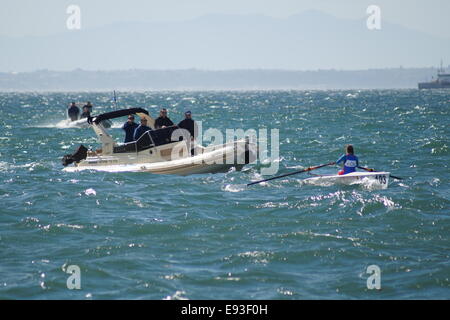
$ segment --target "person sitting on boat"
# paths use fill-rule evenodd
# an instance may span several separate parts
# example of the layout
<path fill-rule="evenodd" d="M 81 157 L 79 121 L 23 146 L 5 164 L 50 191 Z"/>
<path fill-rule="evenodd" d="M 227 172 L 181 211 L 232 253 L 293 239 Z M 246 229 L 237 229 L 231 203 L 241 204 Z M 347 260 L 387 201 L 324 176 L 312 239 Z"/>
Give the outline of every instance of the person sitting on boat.
<path fill-rule="evenodd" d="M 87 108 L 90 114 L 91 112 L 92 114 L 92 110 L 93 106 L 90 101 L 87 101 L 86 105 L 83 106 L 83 111 L 85 107 L 86 108 Z"/>
<path fill-rule="evenodd" d="M 141 118 L 141 124 L 135 129 L 133 138 L 135 139 L 133 140 L 137 140 L 146 132 L 152 130 L 151 128 L 147 126 L 147 119 L 143 118 Z"/>
<path fill-rule="evenodd" d="M 347 145 L 345 148 L 345 154 L 344 154 L 336 161 L 336 165 L 342 162 L 344 166 L 343 169 L 338 172 L 338 175 L 342 175 L 350 173 L 355 172 L 357 167 L 359 166 L 359 162 L 358 157 L 354 155 L 354 149 L 352 145 Z"/>
<path fill-rule="evenodd" d="M 134 133 L 136 129 L 139 125 L 133 121 L 135 120 L 135 119 L 133 115 L 129 115 L 128 117 L 128 121 L 122 126 L 122 130 L 126 131 L 125 132 L 125 138 L 124 143 L 126 143 L 134 141 Z"/>
<path fill-rule="evenodd" d="M 160 115 L 155 121 L 155 129 L 165 128 L 166 127 L 173 126 L 174 124 L 167 116 L 167 109 L 164 108 L 160 110 Z"/>
<path fill-rule="evenodd" d="M 80 111 L 78 107 L 76 106 L 75 102 L 72 102 L 68 109 L 68 115 L 71 121 L 75 121 L 79 119 L 78 118 Z"/>
<path fill-rule="evenodd" d="M 185 114 L 185 119 L 181 121 L 178 125 L 178 127 L 182 129 L 186 129 L 190 133 L 191 137 L 192 140 L 196 138 L 197 129 L 197 125 L 193 119 L 192 120 L 192 115 L 191 111 L 186 111 Z"/>
<path fill-rule="evenodd" d="M 83 107 L 83 111 L 80 117 L 80 119 L 85 118 L 91 117 L 90 116 L 90 112 L 87 106 L 86 105 Z"/>

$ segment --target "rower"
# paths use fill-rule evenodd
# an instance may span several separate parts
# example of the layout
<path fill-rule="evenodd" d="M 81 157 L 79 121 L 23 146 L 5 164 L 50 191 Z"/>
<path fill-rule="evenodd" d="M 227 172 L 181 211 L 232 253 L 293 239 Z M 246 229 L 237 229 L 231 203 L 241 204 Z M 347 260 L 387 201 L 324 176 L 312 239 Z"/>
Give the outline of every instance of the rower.
<path fill-rule="evenodd" d="M 166 127 L 173 126 L 174 124 L 167 116 L 167 109 L 164 108 L 160 110 L 160 115 L 155 121 L 155 129 L 165 128 Z"/>
<path fill-rule="evenodd" d="M 69 107 L 67 112 L 69 117 L 71 121 L 75 121 L 78 120 L 78 116 L 80 112 L 79 108 L 76 105 L 73 101 Z"/>
<path fill-rule="evenodd" d="M 151 128 L 147 126 L 147 119 L 143 118 L 141 118 L 141 124 L 135 129 L 133 138 L 135 139 L 133 140 L 138 140 L 145 132 L 153 130 Z"/>
<path fill-rule="evenodd" d="M 357 167 L 359 166 L 359 162 L 358 157 L 354 155 L 354 149 L 352 145 L 347 145 L 345 148 L 345 154 L 342 155 L 336 162 L 336 164 L 343 163 L 343 169 L 338 172 L 338 175 L 342 175 L 350 173 L 355 172 Z"/>

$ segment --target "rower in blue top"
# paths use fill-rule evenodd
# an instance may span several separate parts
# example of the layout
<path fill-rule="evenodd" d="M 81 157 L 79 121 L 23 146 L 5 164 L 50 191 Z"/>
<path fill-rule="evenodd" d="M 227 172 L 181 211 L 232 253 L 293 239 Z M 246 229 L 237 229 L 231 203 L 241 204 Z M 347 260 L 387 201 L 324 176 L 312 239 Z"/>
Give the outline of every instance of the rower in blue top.
<path fill-rule="evenodd" d="M 344 148 L 346 153 L 339 158 L 336 162 L 336 164 L 343 163 L 343 169 L 338 172 L 338 175 L 344 175 L 350 173 L 355 172 L 357 167 L 359 167 L 359 162 L 358 157 L 354 155 L 354 149 L 352 145 L 348 145 Z"/>

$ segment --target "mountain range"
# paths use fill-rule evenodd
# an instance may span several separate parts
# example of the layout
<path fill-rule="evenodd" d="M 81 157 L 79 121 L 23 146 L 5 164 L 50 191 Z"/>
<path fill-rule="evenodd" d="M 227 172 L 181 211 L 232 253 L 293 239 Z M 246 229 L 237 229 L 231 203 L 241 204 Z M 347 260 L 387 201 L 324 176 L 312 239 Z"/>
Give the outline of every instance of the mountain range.
<path fill-rule="evenodd" d="M 204 70 L 262 69 L 293 70 L 344 69 L 353 70 L 375 68 L 419 67 L 436 65 L 441 59 L 450 60 L 450 41 L 413 30 L 382 20 L 381 30 L 368 30 L 365 19 L 355 20 L 340 19 L 317 11 L 307 11 L 284 19 L 258 15 L 235 15 L 211 14 L 190 20 L 175 22 L 122 22 L 91 29 L 82 29 L 49 36 L 17 37 L 0 37 L 0 72 L 23 72 L 43 69 L 66 71 L 80 68 L 86 70 L 119 70 L 138 69 L 173 70 L 194 68 Z"/>

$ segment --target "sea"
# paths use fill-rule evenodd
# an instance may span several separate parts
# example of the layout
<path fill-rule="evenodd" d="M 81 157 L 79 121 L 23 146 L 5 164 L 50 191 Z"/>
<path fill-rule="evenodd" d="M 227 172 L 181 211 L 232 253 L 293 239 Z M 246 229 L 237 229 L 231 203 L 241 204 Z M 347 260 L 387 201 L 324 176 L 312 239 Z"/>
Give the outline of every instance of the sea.
<path fill-rule="evenodd" d="M 0 299 L 256 299 L 450 299 L 450 91 L 387 90 L 287 91 L 181 91 L 116 92 L 117 100 L 113 101 L 113 92 L 0 92 Z M 64 124 L 68 104 L 73 101 L 82 104 L 91 100 L 94 114 L 132 107 L 146 108 L 154 118 L 161 108 L 167 108 L 171 119 L 176 123 L 183 119 L 184 111 L 191 110 L 194 120 L 202 122 L 203 130 L 214 128 L 225 134 L 227 129 L 267 130 L 270 143 L 279 145 L 279 153 L 272 153 L 269 146 L 266 156 L 238 171 L 233 169 L 226 173 L 179 176 L 135 172 L 63 171 L 61 157 L 74 152 L 80 144 L 93 148 L 100 147 L 92 128 L 73 128 Z M 247 187 L 246 183 L 338 160 L 346 144 L 352 144 L 362 166 L 389 172 L 402 180 L 390 179 L 388 189 L 376 189 L 363 184 L 347 185 L 310 185 L 302 182 L 311 175 L 303 173 Z M 117 142 L 122 142 L 124 134 L 121 128 L 124 119 L 115 119 L 110 132 Z M 333 174 L 339 170 L 339 166 L 328 166 L 310 173 Z M 261 170 L 274 165 L 279 169 L 270 175 L 263 175 Z M 271 129 L 278 129 L 278 139 L 271 139 Z"/>

